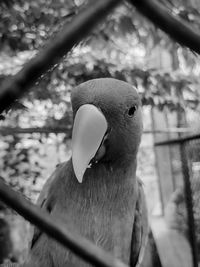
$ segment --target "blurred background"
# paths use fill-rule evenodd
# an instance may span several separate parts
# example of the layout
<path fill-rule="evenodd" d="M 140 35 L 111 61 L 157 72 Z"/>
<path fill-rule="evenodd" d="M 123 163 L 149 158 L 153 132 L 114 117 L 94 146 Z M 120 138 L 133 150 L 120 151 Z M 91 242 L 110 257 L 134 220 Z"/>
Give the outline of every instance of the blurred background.
<path fill-rule="evenodd" d="M 26 96 L 15 103 L 13 107 L 0 115 L 0 170 L 0 174 L 11 187 L 19 191 L 32 201 L 35 202 L 42 187 L 57 165 L 70 157 L 72 117 L 70 98 L 70 93 L 73 87 L 87 80 L 100 77 L 112 77 L 126 81 L 137 87 L 142 100 L 143 106 L 144 131 L 139 153 L 137 175 L 143 180 L 150 216 L 164 214 L 173 193 L 177 190 L 182 190 L 183 182 L 179 145 L 154 147 L 154 142 L 200 133 L 199 111 L 200 113 L 199 96 L 200 92 L 199 87 L 200 61 L 199 56 L 188 49 L 176 43 L 135 10 L 132 6 L 125 1 L 99 26 L 85 39 L 78 45 L 58 64 L 43 76 Z M 40 0 L 36 1 L 6 0 L 0 1 L 0 84 L 5 79 L 9 79 L 22 68 L 23 64 L 33 57 L 40 50 L 44 48 L 49 39 L 54 37 L 64 24 L 72 19 L 85 6 L 88 1 L 84 0 Z M 0 224 L 4 217 L 11 228 L 11 251 L 5 247 L 5 255 L 10 253 L 16 261 L 22 261 L 27 245 L 28 224 L 21 218 L 0 203 Z M 191 25 L 194 30 L 200 32 L 200 2 L 196 0 L 161 1 L 169 11 L 180 17 Z M 193 180 L 198 183 L 200 168 L 200 147 L 198 140 L 190 145 L 189 164 Z M 195 201 L 199 201 L 198 188 Z"/>

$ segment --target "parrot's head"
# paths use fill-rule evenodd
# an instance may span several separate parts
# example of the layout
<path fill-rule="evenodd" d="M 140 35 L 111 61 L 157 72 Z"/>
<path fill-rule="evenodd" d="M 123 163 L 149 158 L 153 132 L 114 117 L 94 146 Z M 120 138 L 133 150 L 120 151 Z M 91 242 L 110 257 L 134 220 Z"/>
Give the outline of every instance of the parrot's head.
<path fill-rule="evenodd" d="M 135 162 L 142 132 L 142 125 L 141 102 L 136 89 L 127 83 L 122 81 L 110 78 L 102 78 L 98 79 L 90 80 L 73 89 L 71 94 L 74 122 L 72 136 L 72 162 L 75 174 L 79 182 L 82 182 L 84 173 L 88 167 L 94 168 L 96 164 L 105 164 L 114 168 L 123 164 L 130 164 Z"/>

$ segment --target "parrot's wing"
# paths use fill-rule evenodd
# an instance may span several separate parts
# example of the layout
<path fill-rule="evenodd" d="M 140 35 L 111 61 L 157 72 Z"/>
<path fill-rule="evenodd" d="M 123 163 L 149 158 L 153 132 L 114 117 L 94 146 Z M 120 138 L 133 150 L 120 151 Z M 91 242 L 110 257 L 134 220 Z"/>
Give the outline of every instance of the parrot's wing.
<path fill-rule="evenodd" d="M 48 212 L 51 213 L 52 207 L 54 203 L 52 196 L 49 192 L 53 182 L 58 176 L 59 170 L 67 163 L 64 163 L 57 165 L 57 167 L 53 174 L 51 175 L 45 184 L 41 192 L 37 201 L 37 205 L 44 209 Z M 37 241 L 41 235 L 43 233 L 36 227 L 31 227 L 33 228 L 29 231 L 31 232 L 30 237 L 30 241 L 29 248 L 32 249 L 34 245 Z"/>
<path fill-rule="evenodd" d="M 138 196 L 136 204 L 135 219 L 133 229 L 131 247 L 131 256 L 130 263 L 131 261 L 131 266 L 134 266 L 139 267 L 143 260 L 145 251 L 147 245 L 149 230 L 148 219 L 148 215 L 143 187 L 142 183 L 139 179 L 138 182 Z"/>

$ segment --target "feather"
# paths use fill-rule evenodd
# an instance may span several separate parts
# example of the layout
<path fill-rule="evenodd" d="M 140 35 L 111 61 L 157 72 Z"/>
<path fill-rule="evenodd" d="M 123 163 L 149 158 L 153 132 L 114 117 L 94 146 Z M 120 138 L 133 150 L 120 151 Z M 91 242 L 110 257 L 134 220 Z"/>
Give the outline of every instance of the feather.
<path fill-rule="evenodd" d="M 69 229 L 87 238 L 97 245 L 121 260 L 127 264 L 139 266 L 143 258 L 147 241 L 148 229 L 147 213 L 144 194 L 141 182 L 136 177 L 136 158 L 142 132 L 141 103 L 135 88 L 125 82 L 106 78 L 88 81 L 74 89 L 72 93 L 72 103 L 75 122 L 76 126 L 72 136 L 72 159 L 58 166 L 45 185 L 38 200 L 38 205 L 60 220 Z M 23 267 L 44 266 L 49 267 L 58 266 L 93 266 L 81 259 L 49 237 L 35 228 L 28 257 Z M 92 119 L 95 123 L 95 116 L 102 121 L 94 127 L 100 127 L 98 137 L 93 138 L 98 129 L 93 129 Z M 79 160 L 82 161 L 80 154 L 86 158 L 79 169 Z M 94 110 L 92 117 L 89 111 Z M 90 145 L 90 139 L 95 141 Z M 87 145 L 89 149 L 92 153 L 87 151 Z M 86 168 L 89 162 L 90 168 Z M 74 152 L 76 156 L 73 159 Z"/>

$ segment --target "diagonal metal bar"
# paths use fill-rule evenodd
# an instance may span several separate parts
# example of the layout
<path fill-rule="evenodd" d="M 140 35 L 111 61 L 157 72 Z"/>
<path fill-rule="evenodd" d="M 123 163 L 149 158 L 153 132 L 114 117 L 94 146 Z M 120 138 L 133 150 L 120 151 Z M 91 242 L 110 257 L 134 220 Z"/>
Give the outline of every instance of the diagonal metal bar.
<path fill-rule="evenodd" d="M 77 255 L 85 260 L 98 267 L 128 267 L 128 266 L 101 249 L 88 240 L 82 237 L 67 230 L 66 226 L 65 226 L 55 218 L 45 212 L 35 205 L 34 205 L 17 192 L 13 190 L 7 185 L 0 180 L 0 198 L 3 202 L 9 206 L 25 218 L 51 237 L 72 251 Z"/>
<path fill-rule="evenodd" d="M 149 19 L 157 26 L 165 32 L 171 37 L 182 45 L 183 45 L 191 49 L 197 53 L 200 54 L 200 34 L 196 33 L 191 27 L 182 20 L 172 15 L 159 1 L 155 0 L 129 0 L 137 9 L 140 12 L 146 17 Z"/>
<path fill-rule="evenodd" d="M 38 78 L 48 70 L 54 66 L 66 53 L 70 51 L 73 46 L 79 42 L 90 33 L 90 32 L 111 10 L 120 3 L 121 0 L 99 0 L 97 1 L 93 1 L 89 4 L 73 19 L 68 24 L 64 26 L 63 30 L 59 33 L 57 37 L 50 41 L 47 47 L 42 50 L 38 55 L 27 63 L 22 70 L 17 73 L 13 78 L 5 81 L 1 88 L 0 93 L 0 113 L 11 105 L 16 99 L 20 97 L 36 82 Z"/>

